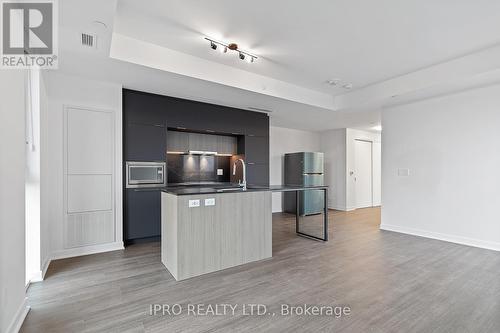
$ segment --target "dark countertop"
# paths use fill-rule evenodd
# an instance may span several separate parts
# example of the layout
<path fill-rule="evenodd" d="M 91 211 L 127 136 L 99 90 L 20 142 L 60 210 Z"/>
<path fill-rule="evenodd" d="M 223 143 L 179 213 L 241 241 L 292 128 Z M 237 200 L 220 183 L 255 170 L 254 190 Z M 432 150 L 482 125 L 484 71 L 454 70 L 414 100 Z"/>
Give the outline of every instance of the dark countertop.
<path fill-rule="evenodd" d="M 160 189 L 164 192 L 169 193 L 175 195 L 195 195 L 210 194 L 233 193 L 255 192 L 258 191 L 286 192 L 291 191 L 301 191 L 313 189 L 327 189 L 329 186 L 310 186 L 306 187 L 298 185 L 297 186 L 289 185 L 280 185 L 260 186 L 256 186 L 248 185 L 246 191 L 239 189 L 237 185 L 233 184 L 223 187 L 194 186 L 170 186 Z"/>

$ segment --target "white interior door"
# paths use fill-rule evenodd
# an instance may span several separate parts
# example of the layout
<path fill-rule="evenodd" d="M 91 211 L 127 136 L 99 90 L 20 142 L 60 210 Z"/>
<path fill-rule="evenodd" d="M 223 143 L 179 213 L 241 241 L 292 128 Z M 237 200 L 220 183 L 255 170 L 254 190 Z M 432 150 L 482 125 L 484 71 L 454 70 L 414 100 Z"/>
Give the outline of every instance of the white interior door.
<path fill-rule="evenodd" d="M 356 208 L 373 207 L 373 192 L 372 169 L 372 142 L 357 140 L 355 140 L 355 186 Z"/>

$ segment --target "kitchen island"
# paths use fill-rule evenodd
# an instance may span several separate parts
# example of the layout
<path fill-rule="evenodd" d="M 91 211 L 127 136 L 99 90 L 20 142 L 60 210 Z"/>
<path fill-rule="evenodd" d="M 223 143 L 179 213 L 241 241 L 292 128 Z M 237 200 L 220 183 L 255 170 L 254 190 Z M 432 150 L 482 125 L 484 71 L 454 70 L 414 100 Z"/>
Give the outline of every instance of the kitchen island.
<path fill-rule="evenodd" d="M 196 187 L 176 187 L 163 189 L 161 199 L 161 261 L 177 281 L 239 265 L 272 257 L 272 192 L 284 192 L 293 191 L 297 193 L 298 202 L 298 192 L 308 190 L 322 190 L 325 194 L 325 204 L 323 230 L 324 238 L 305 234 L 299 230 L 299 216 L 297 211 L 296 231 L 298 235 L 310 237 L 326 241 L 328 236 L 327 191 L 328 187 L 324 186 L 305 187 L 299 186 L 269 186 L 265 187 L 250 187 L 245 190 L 236 187 L 224 188 Z"/>

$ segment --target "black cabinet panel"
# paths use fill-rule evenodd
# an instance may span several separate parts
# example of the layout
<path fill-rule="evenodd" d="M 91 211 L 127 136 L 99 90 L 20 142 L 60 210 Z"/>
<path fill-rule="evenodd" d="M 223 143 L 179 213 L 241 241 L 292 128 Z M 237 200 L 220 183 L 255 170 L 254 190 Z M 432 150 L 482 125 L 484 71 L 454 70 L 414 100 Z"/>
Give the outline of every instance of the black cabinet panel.
<path fill-rule="evenodd" d="M 245 161 L 248 163 L 264 163 L 269 164 L 269 138 L 267 137 L 249 136 L 245 136 Z"/>
<path fill-rule="evenodd" d="M 247 164 L 247 183 L 250 185 L 269 185 L 269 164 L 263 164 L 251 163 L 251 162 Z"/>
<path fill-rule="evenodd" d="M 237 138 L 234 136 L 224 136 L 221 135 L 217 136 L 217 152 L 220 154 L 237 154 Z"/>
<path fill-rule="evenodd" d="M 125 161 L 165 161 L 166 157 L 166 127 L 165 127 L 132 123 L 125 124 Z"/>
<path fill-rule="evenodd" d="M 152 125 L 164 124 L 167 120 L 169 127 L 178 128 L 210 133 L 212 132 L 219 133 L 240 135 L 269 136 L 269 118 L 267 114 L 249 111 L 217 105 L 165 96 L 124 89 L 123 96 L 124 122 L 129 123 L 131 122 Z"/>
<path fill-rule="evenodd" d="M 177 131 L 169 130 L 167 132 L 167 151 L 174 152 L 187 152 L 189 149 L 189 134 L 190 133 Z"/>
<path fill-rule="evenodd" d="M 127 189 L 125 196 L 125 217 L 124 222 L 125 240 L 127 241 L 135 239 L 159 236 L 161 232 L 160 222 L 161 218 L 161 191 L 158 189 Z"/>
<path fill-rule="evenodd" d="M 244 121 L 245 125 L 244 129 L 244 133 L 248 136 L 269 136 L 269 118 L 266 114 L 253 112 L 249 112 L 244 115 L 242 120 Z"/>
<path fill-rule="evenodd" d="M 159 125 L 164 126 L 165 124 L 166 114 L 162 96 L 127 90 L 123 90 L 123 105 L 124 123 L 134 123 L 150 125 Z"/>
<path fill-rule="evenodd" d="M 206 151 L 217 151 L 217 137 L 216 135 L 197 133 L 188 133 L 189 143 L 189 150 Z"/>

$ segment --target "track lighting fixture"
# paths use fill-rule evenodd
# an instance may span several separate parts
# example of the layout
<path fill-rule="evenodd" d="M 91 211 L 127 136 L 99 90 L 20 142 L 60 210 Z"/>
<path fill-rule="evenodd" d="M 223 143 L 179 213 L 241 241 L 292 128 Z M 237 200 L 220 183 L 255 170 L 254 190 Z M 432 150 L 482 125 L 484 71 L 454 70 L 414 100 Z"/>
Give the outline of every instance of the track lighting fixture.
<path fill-rule="evenodd" d="M 325 83 L 331 86 L 335 86 L 344 88 L 345 89 L 349 90 L 353 88 L 353 84 L 352 83 L 344 82 L 340 79 L 330 79 L 325 81 Z"/>
<path fill-rule="evenodd" d="M 211 49 L 215 50 L 219 50 L 222 53 L 227 53 L 228 50 L 234 51 L 238 52 L 238 56 L 240 60 L 245 60 L 249 63 L 254 63 L 257 58 L 258 57 L 247 52 L 243 51 L 239 49 L 237 44 L 235 43 L 231 43 L 227 44 L 207 38 L 204 39 L 208 41 L 209 41 Z"/>

